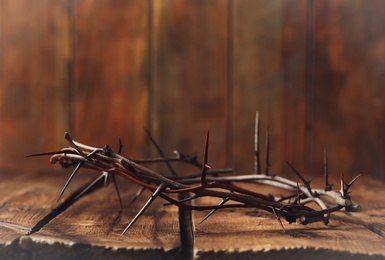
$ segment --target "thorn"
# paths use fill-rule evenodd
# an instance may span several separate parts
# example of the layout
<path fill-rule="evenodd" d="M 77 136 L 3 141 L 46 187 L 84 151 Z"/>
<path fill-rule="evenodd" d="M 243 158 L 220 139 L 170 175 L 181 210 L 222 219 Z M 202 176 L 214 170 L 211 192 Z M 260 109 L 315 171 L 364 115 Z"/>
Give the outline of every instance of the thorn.
<path fill-rule="evenodd" d="M 165 156 L 162 150 L 158 144 L 155 140 L 150 133 L 148 129 L 144 128 L 145 131 L 150 140 L 156 149 L 160 156 L 164 158 Z M 177 177 L 177 174 L 174 169 L 171 165 L 170 162 L 166 161 L 165 162 L 167 166 L 167 167 L 171 173 L 174 177 Z"/>
<path fill-rule="evenodd" d="M 328 162 L 327 149 L 328 148 L 324 147 L 324 165 L 325 181 L 325 189 L 323 190 L 327 191 L 331 191 L 332 190 L 332 186 L 333 185 L 329 184 L 328 179 Z"/>
<path fill-rule="evenodd" d="M 79 154 L 85 158 L 87 158 L 87 157 L 81 149 L 76 145 L 68 132 L 65 132 L 65 136 L 64 136 L 67 141 L 76 149 L 76 152 L 77 150 Z"/>
<path fill-rule="evenodd" d="M 206 141 L 204 153 L 204 161 L 202 166 L 201 181 L 201 185 L 207 184 L 206 175 L 206 170 L 210 168 L 207 164 L 208 160 L 208 153 L 209 135 L 209 131 L 208 129 L 206 137 Z"/>
<path fill-rule="evenodd" d="M 212 210 L 197 224 L 200 224 L 204 222 L 206 220 L 218 210 L 218 208 Z M 229 198 L 227 197 L 223 199 L 222 200 L 219 204 L 219 206 L 220 206 L 224 205 L 228 200 L 229 202 Z"/>
<path fill-rule="evenodd" d="M 168 185 L 166 182 L 162 182 L 155 191 L 149 199 L 137 214 L 127 226 L 123 231 L 121 234 L 123 235 L 137 220 L 142 214 L 151 204 L 157 197 L 160 193 L 161 193 L 166 189 Z"/>
<path fill-rule="evenodd" d="M 270 149 L 269 144 L 270 146 L 269 141 L 269 127 L 267 128 L 266 137 L 266 160 L 265 171 L 265 175 L 267 176 L 271 175 L 269 173 L 269 163 L 270 165 L 269 153 Z"/>
<path fill-rule="evenodd" d="M 62 149 L 64 150 L 49 152 L 39 153 L 27 155 L 26 157 L 30 157 L 45 156 L 50 155 L 63 154 L 73 152 L 73 150 L 66 150 Z"/>
<path fill-rule="evenodd" d="M 79 169 L 83 163 L 84 162 L 79 162 L 78 164 L 72 173 L 63 187 L 57 199 L 56 204 L 59 201 L 62 196 L 64 192 L 67 188 L 69 184 Z"/>
<path fill-rule="evenodd" d="M 286 162 L 290 167 L 296 174 L 301 180 L 306 187 L 310 193 L 311 195 L 312 193 L 312 191 L 310 186 L 311 180 L 308 181 L 304 179 L 304 177 L 297 171 L 293 165 L 291 165 L 286 159 Z"/>
<path fill-rule="evenodd" d="M 84 162 L 82 161 L 81 163 L 80 161 L 72 173 L 63 187 L 58 197 L 56 202 L 58 202 L 62 196 L 64 192 L 68 187 L 69 183 L 70 183 L 77 172 L 83 164 Z M 97 152 L 100 152 L 104 150 L 98 149 L 94 150 L 87 155 L 87 156 L 79 149 L 80 152 L 84 154 L 85 157 L 88 161 L 88 158 Z M 70 138 L 69 136 L 68 134 L 68 138 Z M 78 149 L 77 147 L 74 149 Z"/>
<path fill-rule="evenodd" d="M 118 154 L 121 155 L 123 146 L 121 139 L 119 137 L 119 145 Z"/>
<path fill-rule="evenodd" d="M 348 191 L 349 189 L 361 175 L 362 174 L 358 174 L 354 179 L 353 177 L 353 180 L 348 183 L 349 184 L 344 183 L 345 187 L 344 186 L 344 191 L 345 195 L 348 195 L 349 193 Z"/>
<path fill-rule="evenodd" d="M 255 138 L 254 142 L 255 158 L 255 173 L 257 174 L 261 174 L 260 159 L 259 139 L 259 111 L 256 112 L 255 129 Z"/>
<path fill-rule="evenodd" d="M 280 218 L 280 216 L 282 208 L 280 208 L 279 213 L 278 211 L 278 215 L 274 207 L 272 207 L 272 210 L 278 221 L 283 231 L 283 232 L 287 232 L 286 231 Z"/>

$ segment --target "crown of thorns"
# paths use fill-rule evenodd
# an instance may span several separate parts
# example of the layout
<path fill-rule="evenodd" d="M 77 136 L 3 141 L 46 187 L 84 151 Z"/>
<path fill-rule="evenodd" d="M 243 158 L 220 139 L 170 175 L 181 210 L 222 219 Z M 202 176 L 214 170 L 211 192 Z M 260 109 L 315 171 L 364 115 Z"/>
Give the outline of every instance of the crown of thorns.
<path fill-rule="evenodd" d="M 340 191 L 334 191 L 328 179 L 328 168 L 327 149 L 324 150 L 325 180 L 325 187 L 320 189 L 311 188 L 311 180 L 306 180 L 288 161 L 287 163 L 297 176 L 295 181 L 275 175 L 269 174 L 269 133 L 267 129 L 266 138 L 266 158 L 265 173 L 261 171 L 259 140 L 259 115 L 257 111 L 255 127 L 255 173 L 247 175 L 232 175 L 232 169 L 211 169 L 208 164 L 209 131 L 207 132 L 203 162 L 199 161 L 196 155 L 188 155 L 175 151 L 175 156 L 166 157 L 150 133 L 146 130 L 147 134 L 161 157 L 141 160 L 131 160 L 121 155 L 123 145 L 119 141 L 119 149 L 116 153 L 108 146 L 101 148 L 92 147 L 73 140 L 67 132 L 64 136 L 71 146 L 59 151 L 35 154 L 29 156 L 51 155 L 50 162 L 54 164 L 58 162 L 64 168 L 75 167 L 72 173 L 60 192 L 57 201 L 61 198 L 64 192 L 80 168 L 85 167 L 102 173 L 76 196 L 81 197 L 91 190 L 96 183 L 103 179 L 105 183 L 113 182 L 121 208 L 123 207 L 116 179 L 116 174 L 142 187 L 132 198 L 130 204 L 134 202 L 146 189 L 152 192 L 152 195 L 122 232 L 123 235 L 138 219 L 154 200 L 160 197 L 168 202 L 164 205 L 174 205 L 182 209 L 188 210 L 209 211 L 201 223 L 221 209 L 232 208 L 254 208 L 272 213 L 284 231 L 285 230 L 281 218 L 285 219 L 289 223 L 298 222 L 305 225 L 311 223 L 321 221 L 327 225 L 331 213 L 343 210 L 351 212 L 360 211 L 360 206 L 352 203 L 349 190 L 360 174 L 347 184 L 341 174 Z M 242 187 L 242 183 L 265 185 L 282 189 L 290 192 L 289 196 L 277 196 L 263 194 L 256 192 L 252 189 Z M 180 162 L 190 164 L 200 169 L 200 174 L 180 178 L 172 166 L 172 162 Z M 165 163 L 170 171 L 172 177 L 166 177 L 144 166 L 150 163 Z M 191 203 L 202 197 L 220 198 L 221 202 L 217 204 L 197 204 Z M 311 201 L 316 207 L 310 207 Z M 184 195 L 176 198 L 175 194 Z"/>

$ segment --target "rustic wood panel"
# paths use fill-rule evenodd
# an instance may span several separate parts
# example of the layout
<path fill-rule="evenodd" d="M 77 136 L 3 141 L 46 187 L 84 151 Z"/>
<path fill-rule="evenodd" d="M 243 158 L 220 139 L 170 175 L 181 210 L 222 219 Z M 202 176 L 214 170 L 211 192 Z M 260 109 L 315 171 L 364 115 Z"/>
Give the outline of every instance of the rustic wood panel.
<path fill-rule="evenodd" d="M 24 159 L 27 154 L 48 150 L 64 144 L 62 136 L 69 124 L 69 116 L 67 112 L 69 106 L 68 99 L 68 69 L 67 64 L 69 57 L 69 41 L 67 7 L 67 1 L 41 1 L 34 3 L 27 1 L 13 1 L 1 0 L 0 5 L 0 122 L 0 168 L 17 169 L 26 169 L 32 166 L 37 170 L 42 167 L 39 161 Z"/>
<path fill-rule="evenodd" d="M 72 93 L 74 105 L 74 136 L 86 143 L 90 143 L 103 147 L 106 143 L 116 148 L 120 137 L 125 145 L 123 152 L 133 157 L 143 157 L 147 155 L 146 136 L 143 128 L 148 126 L 149 122 L 148 107 L 149 103 L 148 56 L 148 12 L 149 8 L 148 1 L 135 0 L 129 1 L 89 1 L 77 1 L 73 4 L 74 78 Z"/>
<path fill-rule="evenodd" d="M 328 146 L 333 169 L 338 174 L 354 174 L 361 172 L 373 176 L 384 178 L 385 174 L 384 156 L 385 152 L 384 118 L 385 110 L 385 89 L 383 85 L 383 77 L 385 73 L 385 25 L 384 21 L 385 13 L 385 1 L 380 1 L 315 1 L 315 69 L 313 133 L 313 160 L 316 167 L 322 169 L 320 158 L 324 144 Z"/>
<path fill-rule="evenodd" d="M 185 153 L 192 153 L 197 152 L 201 159 L 207 130 L 210 130 L 209 164 L 215 167 L 224 167 L 226 163 L 227 108 L 227 75 L 227 2 L 219 0 L 211 1 L 154 1 L 154 35 L 155 61 L 155 92 L 154 100 L 155 104 L 153 113 L 155 116 L 154 127 L 157 138 L 166 153 L 170 153 L 175 149 Z"/>
<path fill-rule="evenodd" d="M 255 112 L 260 110 L 260 147 L 262 155 L 262 170 L 265 168 L 265 137 L 268 126 L 270 131 L 271 173 L 282 173 L 285 168 L 284 162 L 286 158 L 303 170 L 304 142 L 304 109 L 305 88 L 304 81 L 306 18 L 305 2 L 301 1 L 294 5 L 285 1 L 235 1 L 234 58 L 234 97 L 233 123 L 234 143 L 234 166 L 237 171 L 254 172 L 254 130 Z"/>
<path fill-rule="evenodd" d="M 1 146 L 0 167 L 12 169 L 45 167 L 35 160 L 25 160 L 24 155 L 61 146 L 65 143 L 62 137 L 63 131 L 70 131 L 77 140 L 101 146 L 107 143 L 115 147 L 120 136 L 126 145 L 126 153 L 133 157 L 141 157 L 151 154 L 143 128 L 148 126 L 168 155 L 174 149 L 201 154 L 206 129 L 211 129 L 210 164 L 217 167 L 232 166 L 239 172 L 253 172 L 254 111 L 260 110 L 262 140 L 268 124 L 271 131 L 272 172 L 286 173 L 285 159 L 289 160 L 300 170 L 318 175 L 322 168 L 323 145 L 328 145 L 333 171 L 352 175 L 358 170 L 383 179 L 385 170 L 384 107 L 384 91 L 381 84 L 384 73 L 384 7 L 382 1 L 302 1 L 290 4 L 285 1 L 188 1 L 178 0 L 156 1 L 116 1 L 112 3 L 99 0 L 77 1 L 41 1 L 33 5 L 26 1 L 1 0 L 0 17 L 1 24 L 0 83 Z M 313 71 L 314 80 L 305 80 Z M 309 36 L 313 31 L 314 39 L 309 42 Z M 315 21 L 309 24 L 309 16 Z"/>

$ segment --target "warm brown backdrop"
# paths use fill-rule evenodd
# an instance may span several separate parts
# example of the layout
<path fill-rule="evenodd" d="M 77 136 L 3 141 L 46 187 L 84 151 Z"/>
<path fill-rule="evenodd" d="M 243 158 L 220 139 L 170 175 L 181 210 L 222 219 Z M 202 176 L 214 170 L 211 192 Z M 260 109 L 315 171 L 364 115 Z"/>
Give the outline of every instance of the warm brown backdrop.
<path fill-rule="evenodd" d="M 328 146 L 331 172 L 336 175 L 351 175 L 361 172 L 385 180 L 385 0 L 302 0 L 296 1 L 276 0 L 272 1 L 242 0 L 122 0 L 118 1 L 96 0 L 0 0 L 0 169 L 18 172 L 33 171 L 50 167 L 45 159 L 27 159 L 25 155 L 36 152 L 56 150 L 66 144 L 62 134 L 68 130 L 77 140 L 99 146 L 106 144 L 116 147 L 120 136 L 125 144 L 124 154 L 132 158 L 155 155 L 142 128 L 149 128 L 168 155 L 175 149 L 188 153 L 202 153 L 206 130 L 210 129 L 211 136 L 209 161 L 213 167 L 233 166 L 238 173 L 253 172 L 253 144 L 255 111 L 260 110 L 262 135 L 269 124 L 271 136 L 271 172 L 288 175 L 290 171 L 284 162 L 286 158 L 307 176 L 322 174 L 323 146 Z"/>

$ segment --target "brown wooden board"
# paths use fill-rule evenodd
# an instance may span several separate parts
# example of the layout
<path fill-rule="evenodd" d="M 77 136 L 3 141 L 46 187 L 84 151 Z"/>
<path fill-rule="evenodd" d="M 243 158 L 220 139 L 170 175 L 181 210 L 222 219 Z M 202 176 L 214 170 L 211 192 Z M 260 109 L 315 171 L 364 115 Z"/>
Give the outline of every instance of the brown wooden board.
<path fill-rule="evenodd" d="M 255 113 L 259 110 L 260 124 L 260 150 L 262 161 L 262 171 L 265 167 L 265 139 L 267 128 L 269 128 L 270 136 L 270 161 L 272 173 L 286 174 L 285 160 L 289 160 L 303 170 L 304 165 L 305 133 L 305 79 L 306 37 L 306 8 L 304 1 L 297 1 L 295 5 L 284 1 L 234 1 L 234 72 L 233 119 L 232 124 L 233 138 L 234 166 L 236 171 L 247 172 L 254 172 L 254 131 Z"/>
<path fill-rule="evenodd" d="M 315 23 L 315 54 L 314 104 L 313 127 L 313 163 L 319 168 L 322 162 L 317 155 L 324 145 L 328 146 L 335 170 L 340 173 L 353 175 L 360 171 L 370 175 L 384 178 L 385 170 L 384 161 L 385 137 L 384 133 L 385 89 L 383 85 L 383 77 L 385 70 L 384 62 L 385 26 L 383 20 L 385 9 L 385 1 L 315 1 L 314 7 Z"/>
<path fill-rule="evenodd" d="M 68 110 L 70 106 L 68 92 L 68 69 L 67 64 L 69 57 L 69 39 L 67 10 L 68 6 L 67 1 L 41 1 L 34 3 L 27 1 L 13 1 L 1 0 L 0 5 L 0 155 L 0 168 L 16 169 L 20 170 L 32 167 L 37 170 L 41 167 L 36 161 L 26 160 L 25 156 L 30 153 L 45 151 L 64 144 L 63 134 L 69 126 L 69 117 Z"/>
<path fill-rule="evenodd" d="M 117 150 L 119 137 L 125 145 L 124 151 L 132 157 L 143 157 L 147 154 L 146 135 L 143 129 L 149 125 L 149 87 L 148 72 L 149 68 L 148 51 L 148 20 L 149 1 L 133 0 L 135 1 L 75 1 L 71 9 L 72 15 L 72 29 L 74 60 L 74 80 L 71 92 L 73 99 L 73 109 L 74 137 L 101 147 L 107 144 Z"/>
<path fill-rule="evenodd" d="M 55 208 L 59 207 L 78 189 L 93 179 L 96 173 L 83 172 L 77 176 L 58 204 L 55 203 L 58 194 L 70 171 L 54 171 L 16 175 L 6 183 L 0 183 L 0 237 L 1 245 L 0 254 L 1 258 L 26 259 L 42 258 L 47 259 L 58 258 L 65 259 L 81 257 L 85 259 L 137 257 L 168 258 L 178 256 L 180 244 L 179 237 L 179 227 L 176 208 L 172 206 L 163 207 L 162 199 L 154 203 L 126 234 L 120 235 L 122 230 L 151 195 L 147 192 L 129 208 L 125 207 L 121 212 L 112 186 L 103 187 L 80 199 L 37 229 L 35 225 Z M 263 257 L 269 259 L 284 257 L 289 259 L 308 258 L 320 259 L 324 258 L 381 259 L 385 258 L 384 239 L 384 188 L 385 184 L 368 178 L 362 178 L 352 187 L 352 196 L 363 208 L 363 212 L 347 215 L 341 212 L 332 215 L 329 226 L 315 223 L 304 226 L 283 222 L 286 232 L 282 230 L 274 216 L 252 209 L 221 210 L 201 224 L 197 224 L 208 212 L 194 212 L 195 244 L 194 248 L 195 256 L 200 259 L 216 258 Z M 119 178 L 119 186 L 125 206 L 138 188 L 123 179 Z M 30 235 L 25 233 L 32 229 L 36 232 Z M 267 188 L 261 187 L 260 192 L 267 192 Z M 1 177 L 8 174 L 3 171 Z"/>
<path fill-rule="evenodd" d="M 227 132 L 227 118 L 228 114 L 227 99 L 227 37 L 227 2 L 219 0 L 211 1 L 171 1 L 154 1 L 153 12 L 154 22 L 155 80 L 153 113 L 154 117 L 154 133 L 164 151 L 169 154 L 175 149 L 185 153 L 202 153 L 207 131 L 210 130 L 209 164 L 217 168 L 226 166 Z"/>

